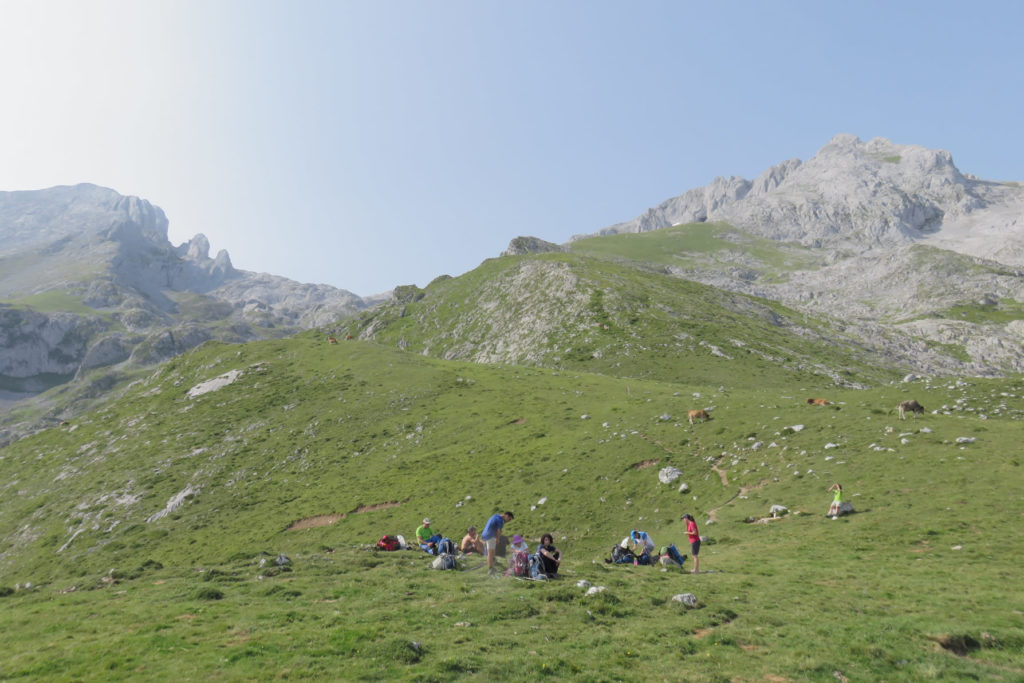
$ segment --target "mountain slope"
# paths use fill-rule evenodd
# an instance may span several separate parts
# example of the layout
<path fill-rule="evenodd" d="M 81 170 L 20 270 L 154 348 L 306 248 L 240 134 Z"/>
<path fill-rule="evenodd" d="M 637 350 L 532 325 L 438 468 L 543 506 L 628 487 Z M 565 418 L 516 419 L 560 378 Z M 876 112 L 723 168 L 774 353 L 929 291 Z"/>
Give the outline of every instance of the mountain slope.
<path fill-rule="evenodd" d="M 887 381 L 909 370 L 898 358 L 883 364 L 871 356 L 868 348 L 817 320 L 773 303 L 704 286 L 647 268 L 570 254 L 557 253 L 497 258 L 458 278 L 441 278 L 424 289 L 398 289 L 392 302 L 339 324 L 342 333 L 439 358 L 583 370 L 627 377 L 656 377 L 678 381 L 730 377 L 729 382 L 771 382 L 783 377 L 816 377 L 827 384 Z M 754 377 L 746 365 L 734 380 L 730 368 L 744 366 L 736 358 L 751 358 L 758 369 Z"/>
<path fill-rule="evenodd" d="M 752 182 L 739 178 L 720 179 L 667 201 L 631 221 L 604 229 L 601 238 L 578 236 L 562 249 L 614 258 L 614 249 L 623 248 L 622 258 L 659 265 L 675 275 L 738 292 L 764 297 L 812 314 L 827 316 L 851 335 L 885 355 L 908 356 L 919 372 L 988 375 L 1023 371 L 1024 343 L 1022 332 L 1024 225 L 1018 220 L 1024 205 L 1024 187 L 1019 183 L 984 181 L 958 171 L 948 152 L 876 139 L 864 143 L 850 135 L 838 135 L 808 161 L 791 160 L 772 168 Z M 638 250 L 626 237 L 665 230 L 686 238 L 656 238 Z M 964 307 L 981 310 L 981 315 L 960 316 Z M 538 249 L 526 238 L 516 244 Z M 873 340 L 892 339 L 879 347 Z"/>
<path fill-rule="evenodd" d="M 89 184 L 38 191 L 0 193 L 0 343 L 0 414 L 6 414 L 14 402 L 89 374 L 105 373 L 113 381 L 214 338 L 234 342 L 281 336 L 339 319 L 369 306 L 373 302 L 332 287 L 299 283 L 275 276 L 234 269 L 226 250 L 210 258 L 208 241 L 202 234 L 175 248 L 167 240 L 168 221 L 162 210 L 146 201 Z M 27 410 L 60 418 L 73 414 L 78 408 L 66 404 L 50 405 L 44 400 L 41 407 Z M 9 437 L 32 430 L 33 420 L 15 424 L 8 418 Z M 76 386 L 71 393 L 82 395 L 84 387 Z"/>
<path fill-rule="evenodd" d="M 1024 673 L 1024 631 L 1011 608 L 1022 598 L 1011 549 L 1023 541 L 1014 513 L 1022 476 L 1011 446 L 1023 437 L 1024 388 L 1018 380 L 930 383 L 829 391 L 833 406 L 808 407 L 803 382 L 732 386 L 726 380 L 759 371 L 751 358 L 719 381 L 666 381 L 440 360 L 354 340 L 332 344 L 312 331 L 295 338 L 236 345 L 208 343 L 169 362 L 103 409 L 0 450 L 6 504 L 0 509 L 0 625 L 8 636 L 0 667 L 6 677 L 122 680 L 257 676 L 327 677 L 358 668 L 360 681 L 428 678 L 440 671 L 491 681 L 515 665 L 530 677 L 626 678 L 642 658 L 651 676 L 672 679 L 683 669 L 692 679 L 786 677 L 908 680 L 927 676 L 987 678 Z M 504 508 L 517 514 L 508 532 L 525 534 L 531 545 L 548 530 L 565 553 L 562 579 L 548 584 L 488 578 L 483 571 L 433 572 L 422 553 L 375 553 L 368 548 L 385 532 L 410 535 L 424 515 L 452 538 Z M 686 549 L 678 517 L 692 511 L 706 536 L 700 576 L 602 563 L 611 545 L 634 527 Z M 857 513 L 837 521 L 824 519 L 829 484 L 839 479 Z M 929 408 L 925 415 L 900 423 L 891 408 L 911 396 Z M 713 420 L 690 426 L 683 415 L 692 406 L 710 406 Z M 694 593 L 699 606 L 689 610 L 670 599 L 680 593 Z M 775 503 L 791 514 L 757 524 Z M 671 465 L 683 476 L 665 485 L 658 473 Z M 577 580 L 606 588 L 591 596 Z"/>

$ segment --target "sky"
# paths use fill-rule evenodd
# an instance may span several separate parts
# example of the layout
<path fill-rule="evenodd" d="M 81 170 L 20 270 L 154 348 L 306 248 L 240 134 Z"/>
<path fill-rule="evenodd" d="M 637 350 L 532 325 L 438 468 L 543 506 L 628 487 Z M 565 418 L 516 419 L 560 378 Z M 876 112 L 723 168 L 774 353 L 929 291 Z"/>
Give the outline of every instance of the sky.
<path fill-rule="evenodd" d="M 808 159 L 840 132 L 949 151 L 960 170 L 990 180 L 1024 180 L 1024 40 L 1024 2 L 872 1 L 848 3 L 795 0 L 646 1 L 564 0 L 0 0 L 0 191 L 30 190 L 88 182 L 143 198 L 165 210 L 175 246 L 203 232 L 215 253 L 226 248 L 236 268 L 338 287 L 365 296 L 471 270 L 523 234 L 559 243 L 635 217 L 654 205 L 724 175 L 751 178 L 789 158 Z"/>

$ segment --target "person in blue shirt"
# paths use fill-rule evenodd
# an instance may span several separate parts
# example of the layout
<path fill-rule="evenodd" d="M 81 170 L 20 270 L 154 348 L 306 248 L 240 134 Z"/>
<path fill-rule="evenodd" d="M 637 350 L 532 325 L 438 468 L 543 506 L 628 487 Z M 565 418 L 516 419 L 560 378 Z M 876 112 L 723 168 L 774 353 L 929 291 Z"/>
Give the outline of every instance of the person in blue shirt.
<path fill-rule="evenodd" d="M 490 575 L 494 575 L 496 572 L 494 565 L 496 553 L 495 551 L 498 539 L 502 536 L 504 524 L 515 518 L 511 511 L 507 511 L 503 513 L 496 513 L 490 517 L 483 529 L 481 535 L 481 539 L 484 543 L 488 569 Z"/>
<path fill-rule="evenodd" d="M 629 538 L 630 544 L 634 553 L 639 556 L 645 553 L 650 554 L 654 552 L 655 546 L 653 541 L 646 531 L 631 530 Z"/>

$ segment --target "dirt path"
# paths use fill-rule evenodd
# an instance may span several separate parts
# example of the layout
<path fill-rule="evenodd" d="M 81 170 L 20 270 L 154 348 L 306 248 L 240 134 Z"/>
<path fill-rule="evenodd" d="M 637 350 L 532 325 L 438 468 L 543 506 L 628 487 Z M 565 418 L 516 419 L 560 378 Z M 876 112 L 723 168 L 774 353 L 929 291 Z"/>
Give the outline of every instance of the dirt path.
<path fill-rule="evenodd" d="M 764 479 L 757 484 L 740 488 L 733 496 L 721 505 L 713 509 L 708 511 L 708 518 L 713 522 L 717 522 L 717 512 L 728 505 L 735 501 L 738 497 L 746 495 L 750 492 L 761 488 L 767 485 L 770 480 Z M 724 485 L 728 485 L 724 472 L 718 469 L 717 464 L 712 468 L 719 473 Z"/>
<path fill-rule="evenodd" d="M 302 530 L 317 527 L 327 526 L 346 518 L 348 514 L 359 514 L 376 510 L 399 506 L 406 501 L 389 501 L 367 505 L 360 505 L 349 513 L 338 513 L 321 515 L 305 518 L 291 523 L 286 529 L 286 531 Z"/>

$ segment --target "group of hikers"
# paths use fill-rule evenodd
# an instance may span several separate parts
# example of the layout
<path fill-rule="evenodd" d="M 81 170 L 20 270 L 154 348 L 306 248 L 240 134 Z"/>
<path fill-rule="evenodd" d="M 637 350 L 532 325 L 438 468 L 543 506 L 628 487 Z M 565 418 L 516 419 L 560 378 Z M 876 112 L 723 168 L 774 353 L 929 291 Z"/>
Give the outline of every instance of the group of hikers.
<path fill-rule="evenodd" d="M 425 518 L 415 532 L 416 542 L 423 551 L 438 556 L 439 568 L 453 568 L 455 563 L 448 564 L 441 560 L 447 556 L 452 557 L 458 552 L 464 555 L 480 555 L 485 557 L 489 575 L 497 576 L 496 558 L 510 556 L 506 575 L 548 579 L 557 577 L 563 554 L 554 544 L 552 533 L 543 533 L 535 551 L 531 554 L 529 546 L 521 534 L 515 534 L 510 543 L 504 532 L 505 524 L 515 519 L 511 511 L 492 514 L 481 531 L 471 525 L 457 547 L 449 538 L 433 531 L 430 518 Z M 656 554 L 654 541 L 646 531 L 631 530 L 628 536 L 613 548 L 612 556 L 605 562 L 644 565 L 660 563 L 665 566 L 674 566 L 682 568 L 687 556 L 679 553 L 674 544 L 662 547 Z M 682 516 L 693 559 L 693 573 L 699 573 L 700 534 L 693 516 L 688 513 Z M 393 537 L 384 537 L 377 547 L 386 547 L 380 544 Z"/>
<path fill-rule="evenodd" d="M 620 543 L 613 547 L 610 556 L 605 559 L 605 563 L 644 565 L 660 564 L 664 566 L 683 568 L 687 556 L 680 553 L 674 544 L 661 547 L 659 551 L 655 552 L 656 545 L 648 532 L 633 529 Z M 697 525 L 692 515 L 686 512 L 681 518 L 685 525 L 685 531 L 693 560 L 693 573 L 699 573 L 699 558 L 701 539 Z"/>
<path fill-rule="evenodd" d="M 493 576 L 499 574 L 494 559 L 512 554 L 506 575 L 527 576 L 534 578 L 556 578 L 562 560 L 561 553 L 554 545 L 552 533 L 543 533 L 535 552 L 531 554 L 529 546 L 521 534 L 515 534 L 510 543 L 504 532 L 504 525 L 515 518 L 511 511 L 493 514 L 479 533 L 476 526 L 470 526 L 457 548 L 463 555 L 480 555 L 486 558 L 488 573 Z M 441 556 L 455 553 L 456 547 L 451 541 L 433 530 L 430 518 L 424 518 L 422 525 L 417 528 L 415 534 L 419 548 L 431 554 Z"/>
<path fill-rule="evenodd" d="M 431 519 L 425 518 L 415 532 L 416 542 L 421 550 L 449 561 L 436 566 L 440 568 L 455 568 L 455 554 L 484 556 L 489 575 L 497 576 L 496 558 L 511 555 L 506 575 L 548 579 L 557 577 L 562 560 L 562 552 L 554 546 L 552 533 L 542 533 L 535 552 L 531 554 L 529 546 L 521 534 L 515 534 L 510 543 L 504 532 L 505 524 L 515 519 L 511 511 L 492 514 L 481 531 L 471 525 L 457 547 L 451 540 L 431 529 Z M 645 531 L 634 529 L 619 543 L 614 546 L 605 563 L 644 565 L 661 565 L 682 568 L 688 556 L 680 554 L 675 545 L 662 546 L 658 552 L 651 536 Z M 692 573 L 699 574 L 701 538 L 694 516 L 688 513 L 682 515 L 693 564 Z M 840 512 L 843 489 L 839 483 L 834 483 L 828 490 L 835 495 L 827 515 L 834 520 Z M 406 546 L 402 537 L 385 536 L 378 544 L 379 548 L 393 550 Z"/>

